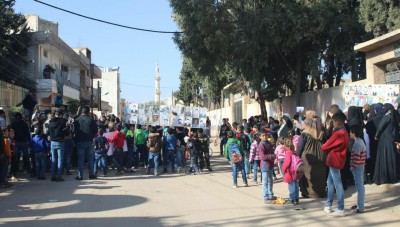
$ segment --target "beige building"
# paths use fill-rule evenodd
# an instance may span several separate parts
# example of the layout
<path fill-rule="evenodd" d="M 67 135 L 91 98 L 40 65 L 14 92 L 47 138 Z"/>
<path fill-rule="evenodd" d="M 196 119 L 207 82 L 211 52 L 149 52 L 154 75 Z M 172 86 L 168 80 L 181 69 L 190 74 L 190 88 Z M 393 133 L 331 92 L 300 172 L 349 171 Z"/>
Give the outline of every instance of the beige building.
<path fill-rule="evenodd" d="M 400 71 L 389 73 L 387 73 L 386 68 L 387 64 L 396 62 L 400 62 L 400 29 L 398 29 L 382 36 L 373 39 L 355 46 L 354 50 L 366 53 L 366 65 L 367 79 L 361 81 L 367 84 L 400 84 Z"/>
<path fill-rule="evenodd" d="M 101 88 L 101 100 L 104 101 L 108 102 L 111 107 L 111 113 L 119 117 L 121 117 L 121 101 L 120 94 L 121 90 L 120 85 L 120 76 L 119 67 L 115 67 L 111 68 L 101 68 L 102 74 L 102 78 L 100 79 L 94 79 L 94 84 L 100 83 L 99 84 Z"/>
<path fill-rule="evenodd" d="M 93 86 L 93 79 L 101 79 L 101 70 L 91 62 L 91 51 L 87 48 L 77 48 L 73 49 L 66 44 L 58 35 L 58 23 L 45 20 L 36 15 L 26 15 L 27 25 L 30 29 L 32 33 L 32 39 L 28 46 L 28 59 L 32 59 L 34 63 L 26 65 L 26 70 L 31 78 L 37 80 L 37 94 L 38 104 L 43 107 L 50 107 L 54 106 L 54 97 L 58 92 L 62 92 L 64 104 L 71 100 L 75 100 L 86 105 L 92 104 L 92 107 L 99 105 L 99 98 L 97 85 Z"/>

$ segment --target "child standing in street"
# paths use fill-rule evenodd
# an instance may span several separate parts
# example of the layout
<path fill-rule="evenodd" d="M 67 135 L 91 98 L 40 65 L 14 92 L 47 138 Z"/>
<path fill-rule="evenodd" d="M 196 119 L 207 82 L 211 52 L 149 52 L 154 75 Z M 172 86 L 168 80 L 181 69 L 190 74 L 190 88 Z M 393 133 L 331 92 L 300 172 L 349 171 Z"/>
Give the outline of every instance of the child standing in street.
<path fill-rule="evenodd" d="M 344 167 L 346 160 L 346 155 L 348 147 L 349 141 L 349 136 L 344 125 L 345 120 L 346 118 L 344 114 L 340 112 L 333 115 L 332 118 L 334 126 L 334 130 L 331 136 L 321 147 L 324 152 L 328 153 L 326 160 L 326 164 L 329 168 L 329 172 L 327 181 L 328 195 L 326 202 L 324 210 L 330 217 L 340 217 L 345 216 L 344 205 L 344 191 L 341 178 L 340 170 Z M 335 188 L 338 202 L 338 207 L 336 211 L 332 213 L 332 207 Z"/>
<path fill-rule="evenodd" d="M 282 169 L 284 173 L 284 175 L 283 182 L 288 183 L 289 193 L 289 198 L 288 202 L 296 206 L 299 202 L 299 185 L 297 177 L 296 171 L 290 171 L 296 168 L 294 168 L 295 163 L 292 163 L 292 156 L 295 156 L 296 154 L 294 151 L 294 146 L 292 141 L 290 138 L 286 138 L 284 141 L 286 149 L 286 152 Z"/>
<path fill-rule="evenodd" d="M 246 172 L 244 166 L 244 153 L 240 140 L 236 139 L 233 131 L 228 131 L 227 134 L 228 140 L 225 146 L 226 156 L 232 167 L 233 183 L 233 188 L 237 188 L 237 179 L 238 171 L 241 171 L 242 174 L 243 184 L 246 188 L 248 185 Z M 236 160 L 234 159 L 237 158 Z"/>
<path fill-rule="evenodd" d="M 275 149 L 275 152 L 276 158 L 278 162 L 278 166 L 280 174 L 283 180 L 284 176 L 283 165 L 285 158 L 286 152 L 286 148 L 284 138 L 280 137 L 278 139 L 278 144 Z"/>
<path fill-rule="evenodd" d="M 268 140 L 268 134 L 266 131 L 262 131 L 260 135 L 261 136 L 261 140 L 259 144 L 258 148 L 260 159 L 260 166 L 262 174 L 262 194 L 264 202 L 264 203 L 269 204 L 274 204 L 276 199 L 273 192 L 273 178 L 274 164 L 275 156 L 273 146 Z"/>
<path fill-rule="evenodd" d="M 97 174 L 97 170 L 99 162 L 100 162 L 100 166 L 102 167 L 103 171 L 103 177 L 106 177 L 107 175 L 107 153 L 109 149 L 109 144 L 107 140 L 104 136 L 104 132 L 102 128 L 99 128 L 98 131 L 98 136 L 94 139 L 95 151 L 95 152 L 94 173 Z"/>
<path fill-rule="evenodd" d="M 258 149 L 258 145 L 260 141 L 259 137 L 257 134 L 253 134 L 252 137 L 253 142 L 252 143 L 250 149 L 250 156 L 249 160 L 250 162 L 253 166 L 253 183 L 256 184 L 258 183 L 257 178 L 258 168 L 260 164 L 260 159 Z"/>
<path fill-rule="evenodd" d="M 34 129 L 34 134 L 32 140 L 30 141 L 30 145 L 35 156 L 36 173 L 38 181 L 39 180 L 44 180 L 46 179 L 44 175 L 45 173 L 46 167 L 46 163 L 47 151 L 49 150 L 50 146 L 50 142 L 49 142 L 44 134 L 42 134 L 42 130 L 39 128 Z"/>
<path fill-rule="evenodd" d="M 350 136 L 354 141 L 351 151 L 351 155 L 350 162 L 351 167 L 350 169 L 353 173 L 355 185 L 358 193 L 357 201 L 357 205 L 351 207 L 352 212 L 357 213 L 364 213 L 364 199 L 365 195 L 364 180 L 364 171 L 366 159 L 366 146 L 364 142 L 360 137 L 361 127 L 358 125 L 353 125 L 350 129 Z"/>

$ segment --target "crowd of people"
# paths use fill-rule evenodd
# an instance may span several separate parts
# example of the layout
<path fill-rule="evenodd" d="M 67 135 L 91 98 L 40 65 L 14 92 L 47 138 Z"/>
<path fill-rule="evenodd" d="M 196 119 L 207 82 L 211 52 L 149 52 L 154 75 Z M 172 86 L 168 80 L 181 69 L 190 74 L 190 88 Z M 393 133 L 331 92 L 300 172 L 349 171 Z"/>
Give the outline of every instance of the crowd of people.
<path fill-rule="evenodd" d="M 358 194 L 358 203 L 350 209 L 356 213 L 364 213 L 364 183 L 384 184 L 397 182 L 400 175 L 400 160 L 399 156 L 400 142 L 399 112 L 390 104 L 377 104 L 360 107 L 351 106 L 344 112 L 336 105 L 332 105 L 326 116 L 325 123 L 312 109 L 291 117 L 285 113 L 279 120 L 272 117 L 264 118 L 257 116 L 230 124 L 227 118 L 223 119 L 219 132 L 220 142 L 220 155 L 227 158 L 232 167 L 233 187 L 238 188 L 238 172 L 242 177 L 244 186 L 248 186 L 250 178 L 253 184 L 258 184 L 260 179 L 262 186 L 262 200 L 268 204 L 277 202 L 272 187 L 279 174 L 284 182 L 288 183 L 289 198 L 286 203 L 295 205 L 299 204 L 299 193 L 304 198 L 327 198 L 324 211 L 335 217 L 344 215 L 344 192 L 348 185 L 355 184 Z M 4 188 L 10 187 L 21 171 L 25 171 L 38 180 L 46 180 L 46 172 L 50 172 L 50 180 L 54 182 L 64 182 L 63 175 L 71 175 L 73 166 L 77 166 L 76 180 L 85 180 L 84 167 L 87 162 L 88 179 L 95 179 L 99 176 L 108 177 L 112 168 L 117 176 L 135 172 L 138 168 L 145 168 L 145 173 L 156 176 L 167 173 L 170 167 L 170 173 L 200 174 L 205 170 L 212 171 L 210 160 L 210 132 L 200 128 L 192 130 L 178 127 L 143 126 L 139 124 L 123 124 L 120 119 L 111 115 L 98 118 L 90 113 L 90 109 L 87 105 L 79 109 L 77 114 L 66 113 L 61 107 L 52 112 L 41 112 L 36 105 L 32 110 L 15 114 L 10 124 L 6 125 L 5 112 L 0 109 L 0 186 Z M 332 206 L 335 191 L 337 195 L 337 209 L 333 213 Z M 279 171 L 276 175 L 274 166 Z"/>
<path fill-rule="evenodd" d="M 18 173 L 24 171 L 30 173 L 31 178 L 46 180 L 46 172 L 50 172 L 50 180 L 54 182 L 64 182 L 63 175 L 71 175 L 72 165 L 77 166 L 76 180 L 84 180 L 84 165 L 87 163 L 88 179 L 95 179 L 99 176 L 105 177 L 109 175 L 109 169 L 116 169 L 116 176 L 123 175 L 127 173 L 135 173 L 135 169 L 144 168 L 147 174 L 159 175 L 168 173 L 169 166 L 171 173 L 181 173 L 200 174 L 205 170 L 211 171 L 209 147 L 210 142 L 208 132 L 201 128 L 189 133 L 189 129 L 179 127 L 173 128 L 169 127 L 143 126 L 139 124 L 123 124 L 120 119 L 112 115 L 102 116 L 98 120 L 95 115 L 91 114 L 88 106 L 82 106 L 76 115 L 72 115 L 59 108 L 54 111 L 41 112 L 38 107 L 34 107 L 31 115 L 27 112 L 14 114 L 11 124 L 6 125 L 6 116 L 4 111 L 0 109 L 0 186 L 4 188 L 12 187 L 12 180 L 17 179 Z M 23 164 L 21 165 L 21 155 Z"/>
<path fill-rule="evenodd" d="M 277 202 L 273 192 L 273 184 L 276 179 L 275 166 L 284 182 L 288 183 L 289 197 L 286 203 L 295 205 L 299 204 L 299 193 L 304 198 L 327 198 L 324 210 L 330 216 L 337 217 L 344 216 L 344 191 L 350 185 L 354 185 L 358 193 L 357 204 L 350 208 L 354 213 L 364 213 L 365 184 L 389 184 L 396 183 L 400 177 L 400 148 L 399 111 L 395 110 L 394 105 L 377 103 L 373 105 L 366 105 L 362 107 L 351 106 L 343 112 L 338 105 L 332 105 L 327 113 L 325 122 L 311 109 L 290 118 L 289 114 L 284 114 L 278 121 L 272 117 L 264 119 L 260 116 L 254 116 L 239 123 L 235 122 L 230 124 L 228 119 L 224 118 L 220 130 L 220 156 L 225 156 L 232 165 L 233 187 L 238 187 L 237 180 L 238 172 L 241 172 L 244 186 L 248 186 L 248 179 L 252 178 L 254 184 L 258 184 L 258 172 L 261 172 L 262 196 L 264 202 L 268 204 Z M 332 205 L 335 192 L 337 196 L 337 209 L 333 212 Z"/>

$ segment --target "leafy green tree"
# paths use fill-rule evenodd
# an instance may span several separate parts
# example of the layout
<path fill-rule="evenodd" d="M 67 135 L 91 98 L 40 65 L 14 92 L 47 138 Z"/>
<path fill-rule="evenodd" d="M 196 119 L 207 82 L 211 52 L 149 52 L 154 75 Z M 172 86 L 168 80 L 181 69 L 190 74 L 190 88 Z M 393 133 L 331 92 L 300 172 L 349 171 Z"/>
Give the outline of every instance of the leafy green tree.
<path fill-rule="evenodd" d="M 31 36 L 27 27 L 25 17 L 21 14 L 15 13 L 13 8 L 16 0 L 10 0 L 8 1 L 0 1 L 0 75 L 0 79 L 7 82 L 29 89 L 35 90 L 36 82 L 29 77 L 24 69 L 24 65 L 32 62 L 26 59 L 27 50 L 27 46 Z"/>
<path fill-rule="evenodd" d="M 375 37 L 380 36 L 389 32 L 400 28 L 400 0 L 360 0 L 360 20 L 365 26 L 365 30 L 368 32 L 372 32 Z"/>

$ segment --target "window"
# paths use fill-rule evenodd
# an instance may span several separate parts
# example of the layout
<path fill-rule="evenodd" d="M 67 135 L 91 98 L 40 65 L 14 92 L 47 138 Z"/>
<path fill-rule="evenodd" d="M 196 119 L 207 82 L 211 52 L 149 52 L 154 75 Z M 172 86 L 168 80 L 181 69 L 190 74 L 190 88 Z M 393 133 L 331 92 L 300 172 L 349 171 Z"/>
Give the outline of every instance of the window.
<path fill-rule="evenodd" d="M 45 49 L 43 52 L 44 57 L 48 58 L 48 53 Z"/>

